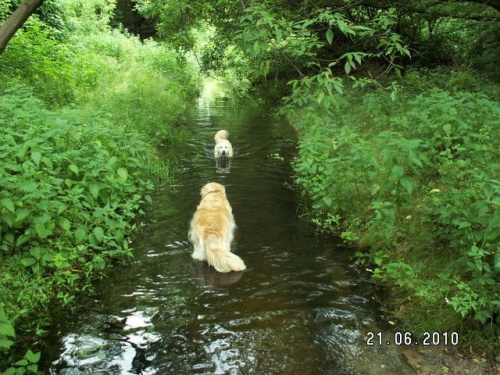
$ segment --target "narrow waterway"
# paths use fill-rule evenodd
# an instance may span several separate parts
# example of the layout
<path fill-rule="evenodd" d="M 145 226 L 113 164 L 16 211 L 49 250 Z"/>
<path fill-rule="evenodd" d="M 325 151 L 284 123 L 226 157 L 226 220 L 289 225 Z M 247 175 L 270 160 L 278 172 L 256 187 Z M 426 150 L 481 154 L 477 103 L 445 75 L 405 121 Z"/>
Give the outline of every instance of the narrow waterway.
<path fill-rule="evenodd" d="M 71 375 L 84 374 L 296 374 L 414 374 L 402 356 L 393 346 L 366 346 L 366 333 L 380 330 L 383 325 L 374 298 L 373 286 L 363 280 L 353 263 L 352 252 L 330 237 L 317 236 L 306 220 L 300 219 L 298 210 L 299 198 L 288 186 L 292 172 L 288 163 L 295 147 L 293 131 L 287 124 L 274 118 L 272 110 L 252 101 L 239 101 L 202 96 L 190 115 L 188 126 L 194 135 L 186 147 L 168 152 L 179 158 L 181 166 L 175 184 L 155 193 L 143 232 L 133 245 L 137 254 L 131 265 L 115 267 L 96 287 L 96 294 L 84 302 L 84 309 L 60 319 L 49 345 L 51 374 Z M 192 247 L 186 239 L 190 220 L 200 199 L 199 189 L 210 180 L 224 184 L 238 227 L 232 248 L 245 262 L 248 269 L 241 273 L 220 274 L 206 264 L 191 260 Z M 230 164 L 216 165 L 213 156 L 213 136 L 218 129 L 228 129 L 236 153 Z"/>

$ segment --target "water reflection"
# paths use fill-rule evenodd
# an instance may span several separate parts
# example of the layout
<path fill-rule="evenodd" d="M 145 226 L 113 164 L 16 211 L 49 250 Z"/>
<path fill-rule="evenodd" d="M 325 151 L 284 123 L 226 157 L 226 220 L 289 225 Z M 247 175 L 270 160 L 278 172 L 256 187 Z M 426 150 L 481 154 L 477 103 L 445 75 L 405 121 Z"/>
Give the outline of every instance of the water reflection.
<path fill-rule="evenodd" d="M 214 268 L 209 266 L 206 262 L 197 261 L 193 260 L 193 263 L 196 275 L 200 278 L 201 285 L 226 285 L 235 283 L 239 281 L 243 276 L 244 272 L 235 272 L 223 273 L 217 272 Z"/>
<path fill-rule="evenodd" d="M 230 171 L 231 159 L 233 158 L 225 157 L 217 157 L 215 158 L 216 172 L 222 174 L 229 173 Z"/>

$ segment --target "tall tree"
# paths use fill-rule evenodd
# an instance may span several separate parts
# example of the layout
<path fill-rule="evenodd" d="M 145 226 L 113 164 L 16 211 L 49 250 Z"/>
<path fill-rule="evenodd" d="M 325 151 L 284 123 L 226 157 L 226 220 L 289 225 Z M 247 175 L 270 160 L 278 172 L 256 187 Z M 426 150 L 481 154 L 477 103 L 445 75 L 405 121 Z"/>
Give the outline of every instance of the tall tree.
<path fill-rule="evenodd" d="M 43 0 L 24 0 L 19 6 L 5 22 L 0 28 L 0 55 L 4 51 L 7 45 L 11 39 L 17 31 L 26 21 L 31 15 L 43 2 Z"/>

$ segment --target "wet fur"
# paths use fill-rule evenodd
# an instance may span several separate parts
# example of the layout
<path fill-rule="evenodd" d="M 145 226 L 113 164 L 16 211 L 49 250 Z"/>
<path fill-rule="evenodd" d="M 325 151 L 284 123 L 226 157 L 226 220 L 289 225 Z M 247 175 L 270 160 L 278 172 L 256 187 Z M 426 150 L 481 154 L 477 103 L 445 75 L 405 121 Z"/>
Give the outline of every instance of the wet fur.
<path fill-rule="evenodd" d="M 232 145 L 228 139 L 229 132 L 225 130 L 219 130 L 214 137 L 215 144 L 214 151 L 214 157 L 233 157 L 233 150 Z"/>
<path fill-rule="evenodd" d="M 243 271 L 246 267 L 242 259 L 230 251 L 230 244 L 233 239 L 233 234 L 236 227 L 232 213 L 231 207 L 226 197 L 225 189 L 223 185 L 216 183 L 208 183 L 202 188 L 201 193 L 202 198 L 192 219 L 189 234 L 189 239 L 194 244 L 193 258 L 202 261 L 206 261 L 219 272 Z"/>

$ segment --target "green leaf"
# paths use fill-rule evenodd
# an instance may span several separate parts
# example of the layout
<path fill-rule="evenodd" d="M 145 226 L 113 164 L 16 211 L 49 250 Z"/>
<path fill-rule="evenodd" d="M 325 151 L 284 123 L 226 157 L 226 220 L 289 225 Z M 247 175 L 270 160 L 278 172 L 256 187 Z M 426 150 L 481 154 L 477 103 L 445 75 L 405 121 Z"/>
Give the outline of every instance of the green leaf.
<path fill-rule="evenodd" d="M 115 156 L 111 156 L 113 157 L 110 157 L 106 164 L 109 166 L 114 166 L 112 165 L 116 164 L 117 160 L 117 157 Z"/>
<path fill-rule="evenodd" d="M 6 371 L 1 374 L 4 375 L 22 375 L 25 373 L 25 369 L 23 368 L 19 368 L 9 367 Z"/>
<path fill-rule="evenodd" d="M 118 176 L 121 182 L 126 182 L 127 178 L 128 178 L 128 173 L 126 169 L 124 168 L 118 168 L 117 173 Z"/>
<path fill-rule="evenodd" d="M 29 267 L 35 264 L 36 263 L 36 259 L 32 257 L 26 257 L 21 259 L 21 264 L 26 267 Z"/>
<path fill-rule="evenodd" d="M 99 194 L 100 188 L 98 184 L 92 183 L 91 185 L 90 183 L 89 189 L 92 195 L 96 200 Z"/>
<path fill-rule="evenodd" d="M 18 188 L 22 191 L 28 193 L 32 193 L 38 190 L 39 186 L 35 181 L 26 181 Z"/>
<path fill-rule="evenodd" d="M 97 241 L 100 243 L 104 240 L 104 232 L 102 228 L 100 227 L 96 227 L 93 229 L 93 233 Z"/>
<path fill-rule="evenodd" d="M 78 228 L 75 232 L 75 240 L 76 244 L 80 244 L 81 243 L 85 240 L 87 236 L 87 232 L 82 228 Z"/>
<path fill-rule="evenodd" d="M 374 258 L 374 262 L 375 264 L 380 266 L 382 264 L 384 257 L 380 255 L 376 254 Z"/>
<path fill-rule="evenodd" d="M 4 348 L 8 349 L 9 348 L 13 345 L 13 341 L 1 336 L 0 334 L 0 348 Z"/>
<path fill-rule="evenodd" d="M 8 210 L 13 213 L 15 212 L 15 205 L 13 201 L 9 198 L 4 198 L 0 201 L 4 207 Z"/>
<path fill-rule="evenodd" d="M 392 181 L 396 181 L 400 179 L 404 174 L 404 167 L 399 165 L 395 165 L 392 169 L 391 175 L 391 179 Z"/>
<path fill-rule="evenodd" d="M 351 70 L 351 63 L 350 65 L 349 61 L 347 61 L 344 66 L 344 71 L 345 69 L 346 74 L 350 74 L 349 73 Z"/>
<path fill-rule="evenodd" d="M 15 337 L 15 331 L 13 326 L 12 326 L 9 321 L 9 324 L 2 322 L 0 322 L 0 336 L 4 336 Z"/>
<path fill-rule="evenodd" d="M 32 239 L 31 232 L 32 231 L 27 231 L 29 232 L 25 233 L 19 237 L 18 238 L 16 242 L 16 246 L 18 247 Z"/>
<path fill-rule="evenodd" d="M 268 72 L 269 74 L 270 66 L 270 61 L 266 61 L 261 64 L 261 71 L 263 76 L 267 76 Z"/>
<path fill-rule="evenodd" d="M 31 157 L 34 162 L 37 166 L 39 166 L 41 158 L 42 158 L 42 154 L 40 152 L 36 151 L 35 151 L 31 153 Z"/>
<path fill-rule="evenodd" d="M 57 206 L 57 210 L 58 214 L 60 214 L 65 211 L 68 207 L 67 205 L 61 202 L 59 202 L 59 204 Z"/>
<path fill-rule="evenodd" d="M 15 224 L 20 224 L 25 218 L 29 216 L 31 212 L 28 209 L 24 208 L 19 210 L 16 212 Z"/>
<path fill-rule="evenodd" d="M 332 46 L 333 37 L 333 33 L 332 29 L 328 29 L 326 33 L 326 38 L 330 46 L 331 44 Z"/>
<path fill-rule="evenodd" d="M 72 164 L 70 166 L 69 164 L 69 169 L 74 173 L 75 173 L 77 176 L 79 172 L 79 168 L 76 165 Z"/>
<path fill-rule="evenodd" d="M 411 194 L 412 192 L 414 187 L 413 183 L 411 179 L 406 177 L 402 177 L 400 180 L 401 185 L 407 190 L 408 194 Z"/>
<path fill-rule="evenodd" d="M 331 207 L 332 202 L 332 198 L 329 196 L 327 196 L 323 198 L 324 201 L 327 206 L 327 207 Z"/>
<path fill-rule="evenodd" d="M 71 224 L 69 220 L 68 219 L 63 217 L 59 220 L 59 224 L 63 230 L 64 229 L 66 232 L 70 232 L 71 228 Z"/>
<path fill-rule="evenodd" d="M 31 363 L 38 363 L 39 359 L 40 361 L 41 353 L 39 352 L 35 353 L 29 349 L 26 353 L 24 357 L 26 359 Z"/>
<path fill-rule="evenodd" d="M 48 230 L 43 222 L 37 222 L 34 224 L 34 228 L 36 232 L 41 239 L 45 238 L 52 234 L 52 231 Z"/>
<path fill-rule="evenodd" d="M 370 193 L 371 195 L 375 195 L 380 189 L 381 187 L 377 184 L 373 184 L 375 185 L 372 185 L 370 189 Z"/>
<path fill-rule="evenodd" d="M 49 157 L 43 156 L 41 161 L 46 165 L 47 169 L 51 170 L 55 169 L 54 168 L 52 161 L 48 158 Z"/>

